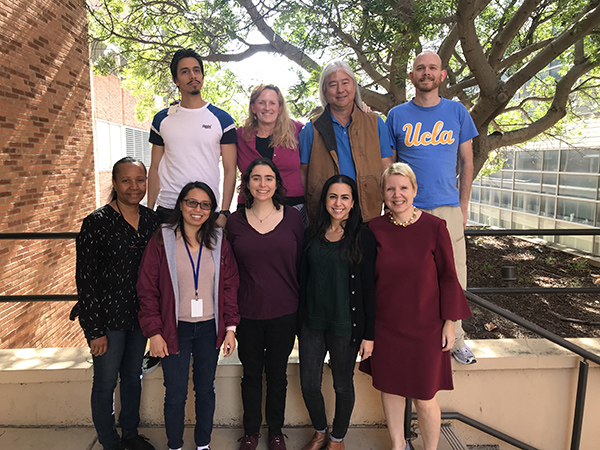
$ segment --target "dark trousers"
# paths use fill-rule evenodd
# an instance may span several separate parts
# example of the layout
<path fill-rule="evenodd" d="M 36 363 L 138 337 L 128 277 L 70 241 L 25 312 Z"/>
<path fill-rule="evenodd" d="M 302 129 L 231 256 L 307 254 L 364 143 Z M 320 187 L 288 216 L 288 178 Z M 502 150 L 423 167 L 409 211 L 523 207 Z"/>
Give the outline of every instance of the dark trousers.
<path fill-rule="evenodd" d="M 156 211 L 157 215 L 158 215 L 161 222 L 162 223 L 166 223 L 173 212 L 175 210 L 171 209 L 165 208 L 161 206 L 157 206 Z"/>
<path fill-rule="evenodd" d="M 93 379 L 91 399 L 92 418 L 97 432 L 99 441 L 105 449 L 115 448 L 120 441 L 115 425 L 114 408 L 114 391 L 120 378 L 120 390 L 121 410 L 119 416 L 119 423 L 121 427 L 123 438 L 128 439 L 137 436 L 140 418 L 139 413 L 141 390 L 142 360 L 147 340 L 143 335 L 140 329 L 125 331 L 106 331 L 108 343 L 107 351 L 102 356 L 93 356 Z"/>
<path fill-rule="evenodd" d="M 322 430 L 327 428 L 327 420 L 324 401 L 321 389 L 324 360 L 327 350 L 330 354 L 330 365 L 332 372 L 335 394 L 335 413 L 331 435 L 339 440 L 344 438 L 348 429 L 355 400 L 355 395 L 353 381 L 354 370 L 360 343 L 353 343 L 350 335 L 346 336 L 337 336 L 327 330 L 316 330 L 309 328 L 304 324 L 301 332 L 299 345 L 300 367 L 300 377 L 303 397 L 313 425 L 316 430 Z"/>
<path fill-rule="evenodd" d="M 172 354 L 162 359 L 165 391 L 164 413 L 168 447 L 173 449 L 183 447 L 183 440 L 185 413 L 185 407 L 188 391 L 190 359 L 193 355 L 193 380 L 195 395 L 195 406 L 196 422 L 194 436 L 196 446 L 204 446 L 210 444 L 215 406 L 215 398 L 214 383 L 219 351 L 216 347 L 216 331 L 214 319 L 204 322 L 192 323 L 179 321 L 178 326 L 179 354 Z"/>
<path fill-rule="evenodd" d="M 244 413 L 243 418 L 245 435 L 254 435 L 259 433 L 262 420 L 261 408 L 262 402 L 263 368 L 266 375 L 266 382 L 267 386 L 265 415 L 270 435 L 282 434 L 287 386 L 287 363 L 294 344 L 296 324 L 296 315 L 292 314 L 277 318 L 266 320 L 254 320 L 242 318 L 237 328 L 238 354 L 243 366 L 243 375 L 241 385 Z"/>

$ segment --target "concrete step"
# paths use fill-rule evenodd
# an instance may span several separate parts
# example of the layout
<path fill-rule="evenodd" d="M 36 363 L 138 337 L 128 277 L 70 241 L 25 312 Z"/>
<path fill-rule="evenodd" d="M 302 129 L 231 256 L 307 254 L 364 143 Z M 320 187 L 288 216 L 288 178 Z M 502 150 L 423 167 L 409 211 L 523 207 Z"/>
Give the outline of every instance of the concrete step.
<path fill-rule="evenodd" d="M 102 446 L 97 441 L 95 430 L 90 427 L 73 427 L 27 428 L 0 427 L 0 449 L 25 450 L 102 450 Z M 392 447 L 387 428 L 350 427 L 345 442 L 347 450 L 386 450 Z M 237 450 L 239 446 L 238 440 L 244 432 L 239 428 L 220 428 L 214 428 L 211 445 L 212 450 Z M 285 428 L 284 432 L 288 437 L 286 442 L 288 450 L 299 450 L 309 441 L 314 431 L 309 427 Z M 166 439 L 164 428 L 160 427 L 140 428 L 140 433 L 147 437 L 157 450 L 167 450 Z M 444 426 L 438 450 L 466 450 L 466 447 L 458 447 L 448 441 L 448 433 L 452 434 L 454 430 L 448 431 L 451 427 Z M 194 450 L 193 433 L 193 427 L 186 427 L 184 434 L 184 450 Z M 267 450 L 267 429 L 263 430 L 258 450 Z M 419 437 L 412 442 L 414 450 L 423 450 L 421 438 Z"/>

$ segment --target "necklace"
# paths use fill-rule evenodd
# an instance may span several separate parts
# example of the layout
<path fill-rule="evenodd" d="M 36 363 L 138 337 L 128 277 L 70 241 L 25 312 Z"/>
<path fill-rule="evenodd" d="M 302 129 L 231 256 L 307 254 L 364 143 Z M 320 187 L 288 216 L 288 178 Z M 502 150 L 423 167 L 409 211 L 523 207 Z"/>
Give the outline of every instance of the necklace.
<path fill-rule="evenodd" d="M 410 219 L 406 221 L 402 222 L 398 222 L 393 216 L 392 212 L 390 210 L 389 214 L 389 218 L 392 223 L 397 226 L 407 227 L 409 225 L 413 223 L 416 218 L 418 210 L 417 208 L 413 206 L 413 213 Z"/>
<path fill-rule="evenodd" d="M 274 205 L 270 213 L 265 217 L 261 220 L 256 214 L 254 210 L 254 209 L 251 208 L 250 210 L 258 221 L 262 224 L 263 222 L 273 214 L 276 209 Z"/>

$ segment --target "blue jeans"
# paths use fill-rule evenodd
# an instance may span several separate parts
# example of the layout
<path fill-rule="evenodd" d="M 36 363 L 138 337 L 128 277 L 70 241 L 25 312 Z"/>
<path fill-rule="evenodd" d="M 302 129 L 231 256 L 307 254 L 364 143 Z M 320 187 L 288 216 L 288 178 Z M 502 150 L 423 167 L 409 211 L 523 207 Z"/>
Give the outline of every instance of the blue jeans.
<path fill-rule="evenodd" d="M 165 392 L 164 413 L 168 447 L 173 449 L 183 447 L 183 439 L 185 416 L 185 407 L 188 391 L 190 359 L 193 355 L 193 379 L 195 395 L 195 408 L 196 420 L 194 438 L 197 446 L 204 446 L 210 444 L 215 406 L 214 383 L 219 351 L 216 347 L 216 331 L 214 319 L 203 322 L 192 323 L 179 321 L 178 326 L 179 353 L 162 358 Z"/>
<path fill-rule="evenodd" d="M 331 435 L 339 440 L 344 438 L 348 429 L 355 400 L 355 395 L 353 381 L 354 370 L 360 343 L 353 343 L 350 335 L 346 336 L 337 336 L 326 330 L 314 330 L 303 324 L 299 342 L 300 374 L 302 394 L 313 425 L 316 430 L 322 430 L 327 428 L 327 420 L 324 401 L 321 389 L 324 360 L 327 350 L 330 354 L 330 359 L 335 395 L 335 413 Z"/>
<path fill-rule="evenodd" d="M 119 443 L 120 439 L 115 427 L 114 394 L 118 379 L 120 378 L 120 390 L 121 410 L 119 416 L 119 423 L 122 430 L 123 438 L 128 439 L 134 437 L 138 434 L 137 428 L 140 420 L 139 412 L 141 391 L 142 362 L 147 340 L 140 329 L 125 331 L 107 331 L 108 346 L 106 353 L 100 356 L 93 356 L 93 381 L 91 399 L 92 418 L 98 435 L 98 439 L 105 449 L 111 449 Z"/>

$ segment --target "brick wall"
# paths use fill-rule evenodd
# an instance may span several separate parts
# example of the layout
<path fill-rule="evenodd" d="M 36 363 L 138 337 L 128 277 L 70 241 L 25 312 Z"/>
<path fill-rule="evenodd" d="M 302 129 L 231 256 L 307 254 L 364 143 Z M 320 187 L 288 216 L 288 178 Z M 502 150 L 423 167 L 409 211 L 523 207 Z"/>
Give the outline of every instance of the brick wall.
<path fill-rule="evenodd" d="M 82 219 L 95 208 L 94 168 L 86 12 L 84 2 L 69 0 L 0 0 L 0 159 L 0 232 L 49 231 L 78 231 Z M 26 294 L 75 294 L 74 271 L 74 240 L 46 240 L 42 241 L 0 241 L 0 293 L 5 295 Z M 77 322 L 70 322 L 67 315 L 73 303 L 0 303 L 0 348 L 55 347 L 85 344 Z"/>
<path fill-rule="evenodd" d="M 95 118 L 107 121 L 145 130 L 150 130 L 152 116 L 144 122 L 138 122 L 135 117 L 135 109 L 138 99 L 132 95 L 129 91 L 123 89 L 120 78 L 112 74 L 105 76 L 94 75 L 93 79 Z"/>

